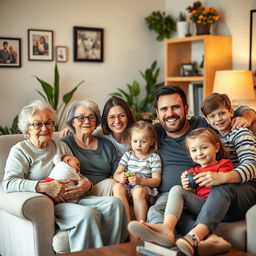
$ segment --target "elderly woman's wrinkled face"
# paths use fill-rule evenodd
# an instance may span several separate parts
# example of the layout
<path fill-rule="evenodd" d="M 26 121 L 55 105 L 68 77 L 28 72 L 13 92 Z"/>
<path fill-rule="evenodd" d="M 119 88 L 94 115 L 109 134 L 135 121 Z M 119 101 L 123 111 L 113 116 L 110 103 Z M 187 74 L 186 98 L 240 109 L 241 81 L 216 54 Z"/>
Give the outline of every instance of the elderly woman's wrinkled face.
<path fill-rule="evenodd" d="M 88 108 L 84 106 L 80 106 L 76 109 L 75 114 L 75 115 L 73 119 L 72 124 L 76 132 L 76 134 L 85 135 L 91 135 L 95 129 L 96 127 L 96 123 L 97 119 L 95 114 L 92 109 Z"/>
<path fill-rule="evenodd" d="M 53 134 L 54 126 L 53 115 L 47 110 L 43 110 L 38 112 L 37 112 L 32 116 L 30 120 L 29 119 L 30 124 L 28 128 L 29 139 L 31 143 L 35 146 L 40 148 L 44 148 L 48 146 L 50 141 L 51 141 Z"/>

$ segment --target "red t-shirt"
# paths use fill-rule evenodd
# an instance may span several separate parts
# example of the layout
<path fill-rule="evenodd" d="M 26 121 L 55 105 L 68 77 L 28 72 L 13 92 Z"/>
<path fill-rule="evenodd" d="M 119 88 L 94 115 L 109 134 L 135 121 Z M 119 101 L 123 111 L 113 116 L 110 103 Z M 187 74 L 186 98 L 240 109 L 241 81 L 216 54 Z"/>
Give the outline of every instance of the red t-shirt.
<path fill-rule="evenodd" d="M 202 173 L 211 171 L 212 172 L 228 172 L 232 170 L 233 170 L 233 165 L 230 159 L 222 159 L 215 164 L 210 166 L 204 167 L 203 168 L 199 166 L 192 168 L 188 170 L 189 174 L 191 172 Z M 193 190 L 191 191 L 202 198 L 207 198 L 212 186 L 206 186 L 208 187 L 202 186 L 200 186 Z"/>

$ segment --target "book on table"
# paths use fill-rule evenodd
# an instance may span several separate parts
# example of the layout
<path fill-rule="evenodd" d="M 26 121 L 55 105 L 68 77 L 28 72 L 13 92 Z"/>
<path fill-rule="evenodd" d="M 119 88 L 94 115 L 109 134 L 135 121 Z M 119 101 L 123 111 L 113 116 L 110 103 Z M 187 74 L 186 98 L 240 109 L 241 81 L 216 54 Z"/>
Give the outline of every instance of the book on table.
<path fill-rule="evenodd" d="M 157 255 L 166 256 L 179 256 L 184 255 L 176 248 L 178 247 L 171 247 L 173 248 L 163 246 L 158 244 L 147 241 L 144 241 L 144 246 L 137 246 L 137 251 L 143 254 L 150 256 L 159 256 Z"/>

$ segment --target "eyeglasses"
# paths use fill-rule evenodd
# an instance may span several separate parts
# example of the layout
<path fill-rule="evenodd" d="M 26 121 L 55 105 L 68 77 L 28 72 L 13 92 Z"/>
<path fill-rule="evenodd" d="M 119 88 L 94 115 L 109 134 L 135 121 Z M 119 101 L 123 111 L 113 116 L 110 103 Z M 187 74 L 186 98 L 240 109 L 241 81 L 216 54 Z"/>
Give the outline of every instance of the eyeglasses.
<path fill-rule="evenodd" d="M 83 123 L 86 119 L 90 122 L 96 121 L 96 116 L 94 115 L 85 116 L 83 115 L 79 115 L 81 116 L 76 116 L 72 118 L 77 119 L 78 122 Z"/>
<path fill-rule="evenodd" d="M 115 118 L 120 119 L 128 118 L 126 117 L 128 116 L 124 113 L 117 115 L 111 115 L 107 117 L 109 121 L 110 119 L 111 121 L 117 119 Z"/>
<path fill-rule="evenodd" d="M 54 125 L 54 121 L 49 121 L 45 122 L 37 122 L 29 124 L 29 125 L 34 127 L 35 130 L 39 130 L 40 129 L 44 126 L 48 129 L 50 130 L 53 129 Z"/>

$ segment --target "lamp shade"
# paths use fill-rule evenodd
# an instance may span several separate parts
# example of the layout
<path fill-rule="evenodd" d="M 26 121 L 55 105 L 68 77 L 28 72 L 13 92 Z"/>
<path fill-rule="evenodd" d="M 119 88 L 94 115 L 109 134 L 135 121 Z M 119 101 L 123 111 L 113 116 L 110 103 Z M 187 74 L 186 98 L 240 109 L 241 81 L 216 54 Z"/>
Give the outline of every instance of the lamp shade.
<path fill-rule="evenodd" d="M 216 71 L 215 76 L 213 92 L 215 92 L 228 95 L 231 101 L 244 100 L 251 100 L 255 99 L 254 87 L 253 80 L 253 76 L 251 71 L 237 70 L 224 70 L 222 71 Z"/>

